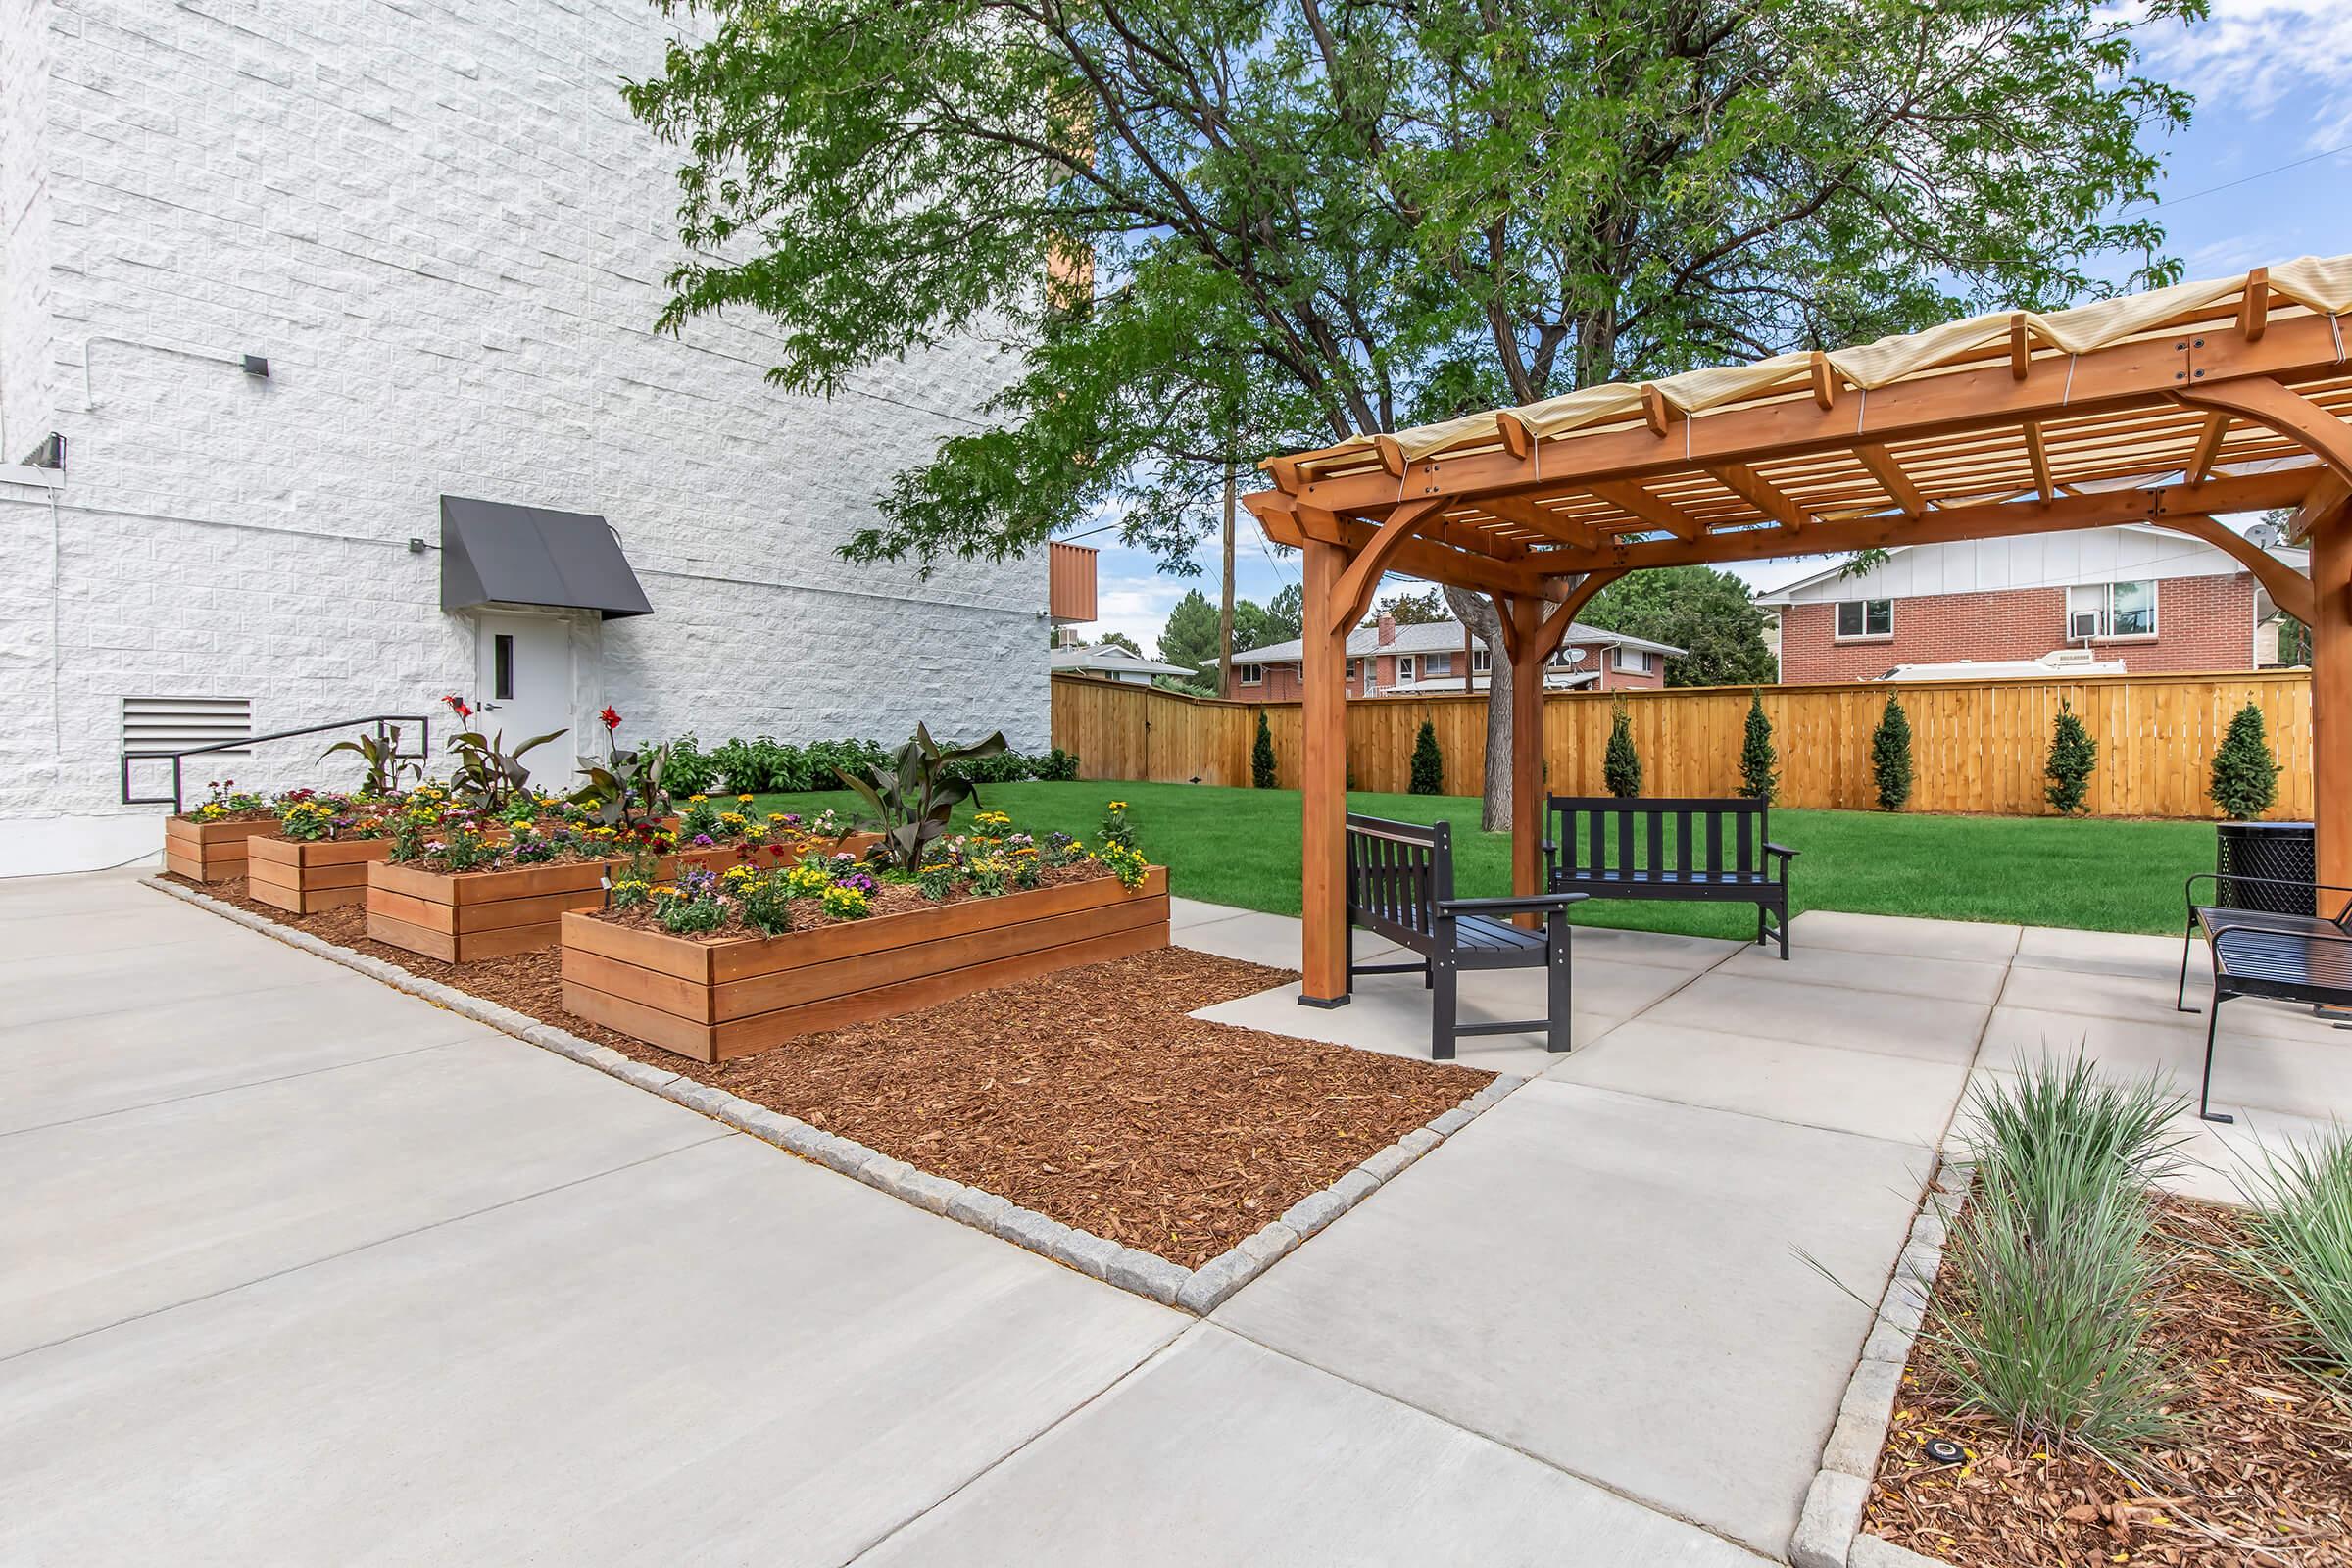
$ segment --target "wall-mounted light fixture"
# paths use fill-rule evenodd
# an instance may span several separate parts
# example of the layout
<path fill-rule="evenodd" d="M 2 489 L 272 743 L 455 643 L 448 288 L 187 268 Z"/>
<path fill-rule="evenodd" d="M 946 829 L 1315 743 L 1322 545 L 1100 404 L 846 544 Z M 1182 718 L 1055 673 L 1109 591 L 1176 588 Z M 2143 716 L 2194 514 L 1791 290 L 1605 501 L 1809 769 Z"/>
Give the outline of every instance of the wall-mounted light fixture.
<path fill-rule="evenodd" d="M 426 541 L 420 537 L 411 537 L 408 541 L 408 551 L 412 554 L 424 554 L 427 549 Z"/>
<path fill-rule="evenodd" d="M 270 378 L 270 372 L 268 359 L 261 356 L 247 354 L 242 357 L 241 367 L 245 374 L 253 378 L 266 380 Z"/>

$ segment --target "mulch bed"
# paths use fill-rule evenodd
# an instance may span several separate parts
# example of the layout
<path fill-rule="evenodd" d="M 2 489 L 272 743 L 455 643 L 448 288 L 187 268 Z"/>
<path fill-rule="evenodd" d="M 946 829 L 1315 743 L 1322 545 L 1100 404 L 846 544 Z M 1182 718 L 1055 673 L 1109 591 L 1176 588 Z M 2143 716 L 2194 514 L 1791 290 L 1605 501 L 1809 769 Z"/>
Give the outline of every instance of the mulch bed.
<path fill-rule="evenodd" d="M 368 939 L 364 908 L 349 906 L 299 917 L 247 899 L 243 879 L 190 886 L 264 917 L 369 955 L 864 1144 L 937 1175 L 972 1185 L 1078 1228 L 1197 1268 L 1369 1156 L 1485 1087 L 1490 1073 L 1190 1019 L 1188 1012 L 1295 980 L 1297 973 L 1174 947 L 1066 971 L 886 1019 L 803 1037 L 757 1056 L 707 1066 L 574 1017 L 561 1007 L 558 948 L 454 966 Z"/>
<path fill-rule="evenodd" d="M 2155 1317 L 2153 1341 L 2177 1371 L 2177 1393 L 2169 1407 L 2187 1421 L 2178 1446 L 2148 1451 L 2124 1471 L 2086 1452 L 2013 1442 L 2005 1426 L 1985 1415 L 1956 1415 L 1953 1393 L 1921 1348 L 1907 1372 L 1865 1518 L 1865 1531 L 1962 1568 L 2035 1568 L 2111 1563 L 2181 1565 L 2185 1568 L 2335 1568 L 2352 1563 L 2352 1389 L 2334 1389 L 2295 1363 L 2304 1354 L 2287 1314 L 2216 1264 L 2203 1249 L 2226 1247 L 2240 1235 L 2234 1211 L 2217 1205 L 2166 1198 L 2160 1225 L 2174 1240 L 2191 1244 L 2173 1290 L 2147 1305 Z M 1934 1436 L 1954 1439 L 1971 1457 L 1959 1465 L 1935 1466 L 1921 1450 Z M 1939 1291 L 1928 1324 L 1947 1308 Z"/>
<path fill-rule="evenodd" d="M 861 919 L 937 908 L 977 900 L 980 896 L 965 885 L 956 886 L 946 900 L 932 901 L 915 885 L 900 882 L 883 882 L 868 896 L 869 915 L 851 919 L 827 915 L 814 899 L 795 900 L 792 910 L 793 930 L 858 923 Z M 760 937 L 762 933 L 734 918 L 721 929 L 706 933 L 666 933 L 651 906 L 643 906 L 628 909 L 601 909 L 592 911 L 599 919 L 640 931 L 659 932 L 709 945 Z M 1036 888 L 1047 888 L 1111 879 L 1113 872 L 1096 863 L 1040 869 Z"/>

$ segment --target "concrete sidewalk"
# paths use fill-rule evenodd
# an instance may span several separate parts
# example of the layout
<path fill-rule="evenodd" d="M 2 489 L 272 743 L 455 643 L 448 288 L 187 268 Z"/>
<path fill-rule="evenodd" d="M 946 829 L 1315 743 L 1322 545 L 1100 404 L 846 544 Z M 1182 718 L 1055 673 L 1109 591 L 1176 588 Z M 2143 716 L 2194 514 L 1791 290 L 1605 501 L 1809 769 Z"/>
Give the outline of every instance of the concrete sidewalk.
<path fill-rule="evenodd" d="M 1733 1564 L 1756 1560 L 1734 1544 L 1351 1377 L 1145 1301 L 801 1160 L 657 1098 L 142 889 L 121 876 L 0 884 L 0 976 L 14 1004 L 0 1043 L 0 1563 L 899 1563 Z"/>

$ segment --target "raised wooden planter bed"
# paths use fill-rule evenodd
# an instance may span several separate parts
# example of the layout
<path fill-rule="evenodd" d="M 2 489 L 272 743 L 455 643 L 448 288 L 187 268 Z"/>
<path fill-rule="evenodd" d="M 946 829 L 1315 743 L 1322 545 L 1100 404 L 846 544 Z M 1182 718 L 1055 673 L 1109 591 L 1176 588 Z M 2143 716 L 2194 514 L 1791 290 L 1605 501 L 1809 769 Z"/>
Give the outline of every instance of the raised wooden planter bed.
<path fill-rule="evenodd" d="M 710 943 L 621 925 L 575 912 L 563 915 L 563 1002 L 566 1010 L 640 1040 L 708 1063 L 753 1054 L 799 1035 L 926 1006 L 978 991 L 1169 945 L 1166 869 L 1152 866 L 1143 887 L 1131 893 L 1109 877 L 785 933 Z"/>
<path fill-rule="evenodd" d="M 248 841 L 248 893 L 254 900 L 299 914 L 366 902 L 368 863 L 384 860 L 390 850 L 390 840 L 295 841 L 273 836 L 257 836 Z"/>
<path fill-rule="evenodd" d="M 248 841 L 258 835 L 278 833 L 280 824 L 274 815 L 258 819 L 210 822 L 194 821 L 174 816 L 166 818 L 165 858 L 167 870 L 199 882 L 216 882 L 246 875 L 248 867 Z"/>
<path fill-rule="evenodd" d="M 625 858 L 451 874 L 383 860 L 369 863 L 365 881 L 368 935 L 376 940 L 448 962 L 462 963 L 553 946 L 561 939 L 560 919 L 566 911 L 598 907 L 603 902 L 603 878 L 611 867 L 628 864 Z M 673 876 L 681 863 L 699 863 L 721 869 L 738 861 L 739 850 L 733 845 L 682 852 L 660 862 L 658 875 Z M 876 838 L 859 834 L 842 844 L 844 853 L 861 854 Z"/>

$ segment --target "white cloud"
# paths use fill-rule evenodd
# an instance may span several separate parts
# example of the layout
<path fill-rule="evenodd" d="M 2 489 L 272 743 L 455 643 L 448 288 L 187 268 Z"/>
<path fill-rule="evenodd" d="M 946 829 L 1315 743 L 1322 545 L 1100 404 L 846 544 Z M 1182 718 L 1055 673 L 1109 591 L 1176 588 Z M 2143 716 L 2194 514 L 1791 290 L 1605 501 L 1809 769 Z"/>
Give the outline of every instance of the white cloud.
<path fill-rule="evenodd" d="M 2185 25 L 2166 22 L 2138 34 L 2151 72 L 2196 93 L 2201 111 L 2229 107 L 2258 119 L 2283 108 L 2304 122 L 2305 137 L 2299 148 L 2287 143 L 2281 150 L 2315 152 L 2340 143 L 2352 125 L 2352 110 L 2342 102 L 2343 62 L 2352 58 L 2352 5 L 2343 0 L 2214 0 L 2208 19 Z M 2145 12 L 2144 0 L 2129 0 L 2113 9 L 2118 16 Z"/>

